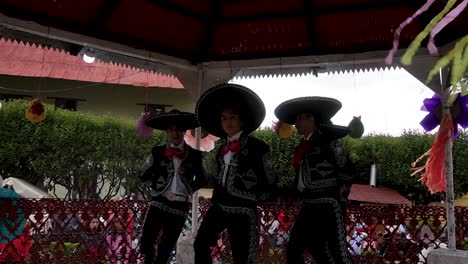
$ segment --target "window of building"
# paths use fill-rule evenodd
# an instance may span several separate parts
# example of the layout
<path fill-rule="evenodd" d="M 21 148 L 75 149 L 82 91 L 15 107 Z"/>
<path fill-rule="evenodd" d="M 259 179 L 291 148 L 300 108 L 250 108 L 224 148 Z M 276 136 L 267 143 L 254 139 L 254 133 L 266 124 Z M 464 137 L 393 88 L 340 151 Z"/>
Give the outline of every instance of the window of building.
<path fill-rule="evenodd" d="M 11 94 L 0 94 L 0 100 L 5 101 L 9 101 L 17 99 L 25 99 L 32 96 L 27 95 Z"/>
<path fill-rule="evenodd" d="M 158 104 L 136 104 L 143 106 L 143 111 L 149 112 L 153 112 L 155 111 L 161 114 L 166 113 L 166 108 L 168 107 L 172 107 L 172 105 Z"/>
<path fill-rule="evenodd" d="M 77 111 L 78 103 L 78 101 L 86 101 L 82 99 L 68 98 L 50 97 L 46 97 L 49 99 L 55 99 L 55 107 L 72 111 Z"/>

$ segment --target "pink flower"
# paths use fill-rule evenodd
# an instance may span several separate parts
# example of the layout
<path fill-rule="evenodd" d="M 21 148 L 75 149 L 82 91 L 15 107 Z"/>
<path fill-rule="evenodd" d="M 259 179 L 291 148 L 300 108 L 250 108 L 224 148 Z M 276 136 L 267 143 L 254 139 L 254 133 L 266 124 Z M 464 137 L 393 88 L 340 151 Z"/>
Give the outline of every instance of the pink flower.
<path fill-rule="evenodd" d="M 210 134 L 202 132 L 202 137 L 200 141 L 200 150 L 208 152 L 214 149 L 215 143 L 213 143 L 220 139 L 219 138 Z M 185 142 L 190 146 L 195 149 L 196 141 L 194 135 L 191 130 L 187 130 L 185 135 L 184 138 Z"/>
<path fill-rule="evenodd" d="M 137 129 L 140 135 L 144 137 L 151 137 L 153 134 L 153 128 L 149 127 L 145 124 L 145 122 L 148 117 L 150 113 L 148 112 L 144 112 L 140 117 L 137 122 Z"/>

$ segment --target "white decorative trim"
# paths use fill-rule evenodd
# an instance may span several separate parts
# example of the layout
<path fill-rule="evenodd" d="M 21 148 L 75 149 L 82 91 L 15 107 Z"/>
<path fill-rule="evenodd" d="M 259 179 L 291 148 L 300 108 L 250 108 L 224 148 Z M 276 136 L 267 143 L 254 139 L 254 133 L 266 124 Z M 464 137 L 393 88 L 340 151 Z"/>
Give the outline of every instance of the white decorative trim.
<path fill-rule="evenodd" d="M 344 148 L 341 142 L 335 140 L 330 143 L 330 147 L 333 154 L 334 154 L 336 165 L 341 168 L 342 167 L 346 166 L 348 159 Z"/>
<path fill-rule="evenodd" d="M 176 215 L 180 216 L 185 217 L 188 215 L 188 212 L 185 212 L 181 210 L 170 207 L 160 202 L 154 201 L 152 201 L 148 203 L 150 204 L 148 205 L 156 207 L 158 208 L 165 212 Z"/>
<path fill-rule="evenodd" d="M 153 157 L 152 152 L 147 158 L 142 166 L 141 170 L 141 174 L 144 174 L 153 166 L 154 162 L 154 161 Z"/>
<path fill-rule="evenodd" d="M 229 170 L 228 173 L 226 177 L 227 178 L 227 182 L 226 187 L 228 191 L 228 193 L 232 195 L 240 198 L 254 201 L 256 197 L 255 198 L 255 194 L 254 194 L 234 188 L 234 180 L 238 177 L 241 181 L 243 176 L 233 169 L 231 173 Z M 236 168 L 235 167 L 231 167 L 231 169 L 232 169 Z"/>
<path fill-rule="evenodd" d="M 338 240 L 340 253 L 343 263 L 351 264 L 352 262 L 348 253 L 346 243 L 346 234 L 344 228 L 344 224 L 342 212 L 341 208 L 337 200 L 332 198 L 319 198 L 315 199 L 308 199 L 304 200 L 305 205 L 326 204 L 331 204 L 333 208 L 335 214 L 336 224 L 338 236 Z"/>
<path fill-rule="evenodd" d="M 227 206 L 219 204 L 220 208 L 225 212 L 229 214 L 244 214 L 248 216 L 250 221 L 250 225 L 249 227 L 250 231 L 249 252 L 247 263 L 251 263 L 254 255 L 255 255 L 256 245 L 256 237 L 257 233 L 256 226 L 256 214 L 255 209 L 253 209 L 245 207 L 235 207 Z"/>

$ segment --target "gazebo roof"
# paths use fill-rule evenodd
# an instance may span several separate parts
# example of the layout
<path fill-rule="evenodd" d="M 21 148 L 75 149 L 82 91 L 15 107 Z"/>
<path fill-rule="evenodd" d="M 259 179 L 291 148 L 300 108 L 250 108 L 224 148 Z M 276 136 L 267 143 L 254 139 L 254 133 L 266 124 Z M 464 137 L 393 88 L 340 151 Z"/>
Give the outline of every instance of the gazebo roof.
<path fill-rule="evenodd" d="M 402 21 L 413 14 L 426 0 L 409 1 L 405 0 L 212 0 L 84 0 L 77 1 L 57 0 L 0 0 L 0 12 L 5 16 L 33 22 L 45 26 L 135 48 L 181 59 L 196 64 L 203 62 L 318 55 L 359 53 L 369 51 L 385 51 L 391 48 L 394 31 Z M 403 30 L 400 41 L 402 47 L 406 47 L 414 38 L 445 5 L 445 1 L 438 0 L 431 8 Z M 468 33 L 468 11 L 461 14 L 436 37 L 436 44 L 440 46 L 448 43 Z"/>
<path fill-rule="evenodd" d="M 392 45 L 395 29 L 424 4 L 425 0 L 256 0 L 82 0 L 78 1 L 62 0 L 0 0 L 0 36 L 8 39 L 37 44 L 68 52 L 73 55 L 82 54 L 86 48 L 94 48 L 100 60 L 165 74 L 173 74 L 196 97 L 206 88 L 229 80 L 235 76 L 278 76 L 317 73 L 323 72 L 364 71 L 385 68 L 384 59 Z M 437 35 L 434 41 L 442 55 L 449 50 L 453 42 L 468 33 L 468 12 L 464 11 Z M 404 49 L 445 6 L 447 0 L 435 0 L 431 7 L 402 30 L 400 37 L 400 49 Z M 410 66 L 403 67 L 423 83 L 438 58 L 427 54 L 427 49 L 421 48 Z M 440 87 L 440 83 L 434 80 L 426 85 L 437 92 Z M 396 54 L 393 66 L 400 66 L 397 59 L 402 55 L 401 50 Z"/>

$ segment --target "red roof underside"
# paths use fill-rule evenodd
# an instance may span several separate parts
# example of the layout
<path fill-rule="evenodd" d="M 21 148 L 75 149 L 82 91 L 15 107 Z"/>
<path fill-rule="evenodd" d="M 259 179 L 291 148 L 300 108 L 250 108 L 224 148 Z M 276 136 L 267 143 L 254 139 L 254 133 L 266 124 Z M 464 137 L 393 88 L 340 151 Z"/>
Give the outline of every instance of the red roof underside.
<path fill-rule="evenodd" d="M 78 1 L 66 0 L 0 0 L 0 9 L 5 15 L 37 22 L 43 25 L 132 46 L 140 49 L 157 52 L 182 58 L 195 62 L 218 60 L 247 59 L 274 57 L 352 53 L 380 50 L 387 50 L 391 48 L 394 29 L 427 1 L 389 0 L 199 0 L 82 0 Z M 423 14 L 403 30 L 400 42 L 402 47 L 406 47 L 423 28 L 444 6 L 444 1 L 437 1 L 429 11 Z M 436 45 L 443 45 L 468 33 L 468 11 L 464 12 L 441 32 L 436 39 Z"/>
<path fill-rule="evenodd" d="M 140 86 L 145 87 L 184 88 L 178 79 L 172 76 L 137 69 L 111 63 L 105 63 L 97 61 L 91 64 L 85 63 L 81 57 L 73 56 L 67 53 L 56 50 L 33 46 L 28 44 L 13 42 L 0 39 L 0 74 L 8 75 L 34 77 L 42 77 L 82 81 L 90 82 Z"/>
<path fill-rule="evenodd" d="M 411 205 L 411 202 L 396 191 L 392 189 L 384 187 L 371 187 L 368 185 L 356 184 L 352 184 L 351 191 L 349 196 L 349 200 L 364 202 L 370 203 L 389 204 L 394 204 Z"/>

